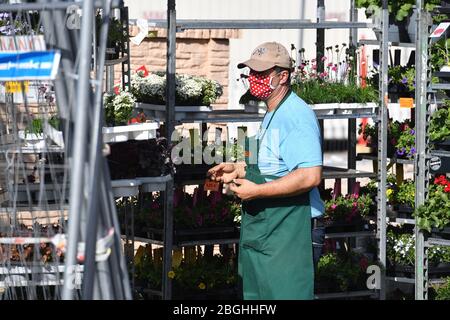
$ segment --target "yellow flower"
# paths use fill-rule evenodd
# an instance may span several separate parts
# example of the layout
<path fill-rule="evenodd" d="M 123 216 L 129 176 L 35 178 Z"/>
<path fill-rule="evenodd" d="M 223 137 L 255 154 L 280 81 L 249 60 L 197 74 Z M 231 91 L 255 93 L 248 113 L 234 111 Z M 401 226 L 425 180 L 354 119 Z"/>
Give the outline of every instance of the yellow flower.
<path fill-rule="evenodd" d="M 387 197 L 390 197 L 393 192 L 393 190 L 391 189 L 387 189 L 386 192 Z"/>
<path fill-rule="evenodd" d="M 198 286 L 199 289 L 204 290 L 206 287 L 205 283 L 201 282 Z"/>
<path fill-rule="evenodd" d="M 175 272 L 174 271 L 170 271 L 168 272 L 168 276 L 170 279 L 174 279 L 175 275 Z"/>

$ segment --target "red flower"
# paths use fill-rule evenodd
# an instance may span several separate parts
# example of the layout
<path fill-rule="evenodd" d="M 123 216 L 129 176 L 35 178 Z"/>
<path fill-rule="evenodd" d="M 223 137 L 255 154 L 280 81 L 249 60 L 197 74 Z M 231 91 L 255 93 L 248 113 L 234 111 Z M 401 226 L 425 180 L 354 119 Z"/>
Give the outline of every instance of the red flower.
<path fill-rule="evenodd" d="M 364 258 L 361 258 L 360 262 L 359 265 L 360 263 L 360 267 L 364 272 L 367 269 L 368 265 L 368 261 L 366 257 L 362 257 Z"/>
<path fill-rule="evenodd" d="M 447 186 L 450 182 L 447 180 L 445 175 L 441 175 L 436 178 L 435 177 L 434 183 L 437 184 L 444 186 Z"/>
<path fill-rule="evenodd" d="M 450 193 L 450 184 L 446 185 L 446 186 L 444 190 L 445 192 Z"/>

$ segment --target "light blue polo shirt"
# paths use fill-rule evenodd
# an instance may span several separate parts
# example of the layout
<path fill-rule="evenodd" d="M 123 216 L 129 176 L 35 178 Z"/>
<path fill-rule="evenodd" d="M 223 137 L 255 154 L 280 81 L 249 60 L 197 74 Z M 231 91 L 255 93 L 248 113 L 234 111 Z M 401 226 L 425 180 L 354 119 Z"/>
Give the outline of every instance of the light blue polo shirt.
<path fill-rule="evenodd" d="M 298 168 L 306 168 L 310 167 L 321 166 L 323 162 L 321 141 L 319 125 L 314 111 L 299 97 L 292 91 L 276 112 L 272 111 L 267 113 L 263 120 L 260 131 L 257 136 L 258 139 L 262 136 L 258 158 L 258 166 L 262 174 L 281 177 Z M 324 211 L 324 204 L 321 199 L 317 186 L 309 192 L 311 211 L 312 217 L 317 217 L 322 215 Z M 272 115 L 274 115 L 270 124 L 270 128 L 263 134 L 267 126 Z"/>

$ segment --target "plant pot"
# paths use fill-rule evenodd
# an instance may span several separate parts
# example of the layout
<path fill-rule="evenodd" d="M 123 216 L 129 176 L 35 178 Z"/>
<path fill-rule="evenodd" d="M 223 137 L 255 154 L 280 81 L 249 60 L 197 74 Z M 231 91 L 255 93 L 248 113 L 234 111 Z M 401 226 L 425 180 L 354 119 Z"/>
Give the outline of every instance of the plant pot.
<path fill-rule="evenodd" d="M 394 209 L 397 213 L 397 217 L 399 218 L 408 219 L 413 219 L 412 217 L 413 211 L 414 213 L 414 208 L 408 205 L 402 204 L 398 204 L 400 205 L 394 205 Z"/>
<path fill-rule="evenodd" d="M 395 15 L 389 14 L 389 23 L 388 40 L 391 42 L 414 43 L 416 38 L 416 23 L 415 19 L 416 15 L 416 9 L 414 9 L 413 13 L 402 21 L 395 20 Z M 381 40 L 376 32 L 377 40 Z"/>
<path fill-rule="evenodd" d="M 107 127 L 103 127 L 103 138 L 106 143 L 122 142 L 130 140 L 147 140 L 156 138 L 156 132 L 159 127 L 159 123 L 155 122 L 148 123 L 144 123 L 134 124 L 123 126 Z"/>
<path fill-rule="evenodd" d="M 443 141 L 437 142 L 432 142 L 433 146 L 434 144 L 434 149 L 437 150 L 450 151 L 450 138 L 447 139 Z"/>
<path fill-rule="evenodd" d="M 325 225 L 325 233 L 337 233 L 352 232 L 356 232 L 365 231 L 369 228 L 365 221 L 360 221 L 349 223 L 348 223 L 344 221 L 332 221 L 330 222 L 326 222 Z"/>
<path fill-rule="evenodd" d="M 24 133 L 26 132 L 22 130 L 18 132 L 18 135 L 21 140 L 24 140 L 25 146 L 34 148 L 41 149 L 46 147 L 46 143 L 44 135 L 41 133 L 42 134 Z"/>

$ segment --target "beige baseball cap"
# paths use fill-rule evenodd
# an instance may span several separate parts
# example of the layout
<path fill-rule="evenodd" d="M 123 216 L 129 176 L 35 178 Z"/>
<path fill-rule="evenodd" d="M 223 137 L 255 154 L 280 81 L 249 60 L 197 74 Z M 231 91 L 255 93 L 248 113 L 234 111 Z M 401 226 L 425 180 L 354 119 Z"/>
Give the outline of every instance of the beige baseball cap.
<path fill-rule="evenodd" d="M 292 62 L 289 54 L 287 50 L 284 46 L 279 43 L 275 42 L 267 42 L 258 46 L 253 52 L 250 59 L 244 62 L 238 64 L 237 68 L 241 68 L 248 67 L 254 71 L 261 72 L 267 70 L 276 66 L 284 68 L 291 69 L 292 67 Z"/>

